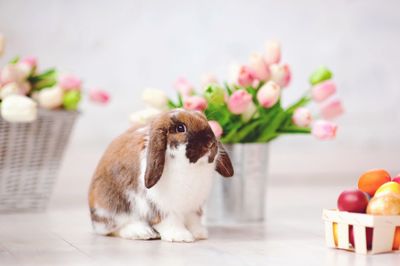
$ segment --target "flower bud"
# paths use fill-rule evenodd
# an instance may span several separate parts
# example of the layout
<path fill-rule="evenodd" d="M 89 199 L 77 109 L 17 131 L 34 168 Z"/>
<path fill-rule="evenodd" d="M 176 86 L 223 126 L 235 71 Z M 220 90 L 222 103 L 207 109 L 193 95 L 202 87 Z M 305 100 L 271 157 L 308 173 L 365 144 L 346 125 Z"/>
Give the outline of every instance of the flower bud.
<path fill-rule="evenodd" d="M 33 100 L 28 97 L 20 95 L 11 95 L 3 99 L 1 106 L 1 114 L 4 120 L 11 122 L 31 122 L 37 119 L 37 104 Z"/>
<path fill-rule="evenodd" d="M 235 91 L 229 98 L 228 103 L 228 107 L 229 111 L 236 115 L 241 114 L 246 111 L 246 110 L 252 101 L 252 96 L 246 90 L 242 89 Z"/>
<path fill-rule="evenodd" d="M 258 80 L 264 81 L 268 80 L 270 76 L 270 72 L 269 67 L 265 62 L 263 57 L 262 56 L 262 55 L 255 53 L 256 54 L 252 54 L 250 58 L 250 66 L 255 72 L 257 76 Z"/>
<path fill-rule="evenodd" d="M 261 87 L 257 93 L 257 99 L 260 104 L 261 105 L 265 108 L 269 108 L 276 104 L 280 98 L 280 94 L 281 90 L 279 85 L 273 81 L 269 81 Z"/>
<path fill-rule="evenodd" d="M 223 130 L 220 124 L 216 121 L 210 120 L 212 121 L 208 121 L 209 124 L 216 138 L 220 138 L 223 133 Z"/>
<path fill-rule="evenodd" d="M 335 118 L 341 115 L 344 111 L 342 104 L 340 100 L 336 99 L 336 100 L 331 101 L 323 106 L 322 105 L 321 112 L 321 116 L 325 119 L 330 120 Z"/>
<path fill-rule="evenodd" d="M 325 100 L 335 93 L 336 91 L 336 86 L 334 82 L 330 80 L 329 80 L 318 84 L 313 87 L 311 92 L 313 100 L 317 102 L 321 102 Z"/>
<path fill-rule="evenodd" d="M 155 109 L 163 110 L 167 110 L 168 108 L 168 100 L 167 96 L 164 91 L 156 89 L 148 88 L 143 91 L 142 95 L 142 99 L 148 107 L 157 108 Z"/>
<path fill-rule="evenodd" d="M 293 122 L 296 126 L 305 127 L 307 127 L 311 125 L 312 120 L 312 116 L 310 110 L 306 108 L 302 107 L 300 107 L 295 110 L 292 118 Z"/>
<path fill-rule="evenodd" d="M 61 107 L 63 103 L 63 100 L 64 92 L 59 86 L 55 86 L 55 87 L 43 89 L 39 92 L 37 97 L 39 105 L 40 106 L 46 109 L 55 109 Z"/>
<path fill-rule="evenodd" d="M 331 122 L 323 120 L 318 120 L 313 123 L 312 128 L 312 132 L 311 130 L 312 135 L 321 140 L 330 140 L 335 138 L 337 130 L 337 125 Z"/>
<path fill-rule="evenodd" d="M 323 66 L 320 67 L 312 73 L 309 79 L 311 85 L 315 85 L 321 82 L 332 78 L 332 72 L 327 68 Z"/>
<path fill-rule="evenodd" d="M 204 111 L 207 107 L 207 102 L 203 97 L 195 95 L 191 96 L 189 96 L 184 98 L 184 100 L 183 105 L 185 109 L 190 110 Z"/>
<path fill-rule="evenodd" d="M 280 62 L 281 56 L 281 46 L 279 42 L 275 41 L 267 41 L 265 47 L 265 52 L 266 50 L 265 57 L 265 62 L 269 65 L 273 64 L 277 64 Z"/>
<path fill-rule="evenodd" d="M 291 71 L 289 65 L 285 64 L 283 65 L 279 65 L 275 64 L 270 66 L 271 74 L 271 80 L 275 82 L 282 88 L 284 88 L 288 86 L 291 80 Z"/>

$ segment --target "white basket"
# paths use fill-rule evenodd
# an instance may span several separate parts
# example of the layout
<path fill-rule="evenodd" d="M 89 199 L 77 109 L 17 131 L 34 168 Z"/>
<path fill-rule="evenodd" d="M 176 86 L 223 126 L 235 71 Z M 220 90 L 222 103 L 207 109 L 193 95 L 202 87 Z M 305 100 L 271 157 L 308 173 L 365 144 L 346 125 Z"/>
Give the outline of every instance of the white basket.
<path fill-rule="evenodd" d="M 65 111 L 61 110 L 57 111 L 52 111 L 40 110 L 37 120 L 31 123 L 10 123 L 0 118 L 0 213 L 11 212 L 34 211 L 44 210 L 48 202 L 62 157 L 64 149 L 68 140 L 78 112 Z"/>
<path fill-rule="evenodd" d="M 400 227 L 400 216 L 379 216 L 356 213 L 345 212 L 334 210 L 323 210 L 323 219 L 325 222 L 325 230 L 326 244 L 329 247 L 347 250 L 362 254 L 373 254 L 389 252 L 394 252 L 392 250 L 396 227 Z M 366 233 L 367 227 L 372 228 L 373 232 L 372 241 L 372 246 L 370 250 L 367 249 L 367 244 Z M 353 225 L 354 243 L 355 247 L 352 247 L 349 240 L 349 226 Z M 333 223 L 337 223 L 337 246 L 335 243 L 333 227 Z"/>

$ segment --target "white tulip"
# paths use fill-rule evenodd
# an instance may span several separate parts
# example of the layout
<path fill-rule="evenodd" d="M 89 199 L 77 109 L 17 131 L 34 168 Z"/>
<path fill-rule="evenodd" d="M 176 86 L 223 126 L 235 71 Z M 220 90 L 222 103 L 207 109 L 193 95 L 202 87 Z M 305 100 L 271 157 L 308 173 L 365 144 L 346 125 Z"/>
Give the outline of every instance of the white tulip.
<path fill-rule="evenodd" d="M 40 106 L 47 109 L 55 109 L 61 106 L 63 102 L 63 98 L 64 92 L 60 87 L 56 86 L 51 88 L 41 90 L 38 95 L 37 98 Z"/>
<path fill-rule="evenodd" d="M 251 101 L 251 102 L 248 106 L 244 113 L 241 114 L 241 117 L 244 122 L 248 122 L 253 116 L 256 113 L 257 109 L 257 108 L 253 101 Z"/>
<path fill-rule="evenodd" d="M 0 34 L 0 55 L 1 57 L 4 52 L 5 48 L 5 40 L 4 35 Z"/>
<path fill-rule="evenodd" d="M 1 114 L 4 120 L 11 122 L 31 122 L 37 119 L 37 104 L 33 100 L 26 96 L 18 95 L 11 95 L 3 99 L 1 106 Z"/>
<path fill-rule="evenodd" d="M 142 99 L 148 107 L 149 107 L 161 110 L 167 110 L 168 108 L 167 104 L 168 100 L 167 96 L 164 92 L 164 91 L 156 89 L 148 88 L 143 91 L 142 95 Z"/>
<path fill-rule="evenodd" d="M 0 75 L 0 78 L 3 83 L 16 82 L 23 82 L 26 77 L 26 73 L 21 69 L 14 64 L 8 64 L 2 68 Z"/>
<path fill-rule="evenodd" d="M 135 112 L 130 115 L 129 119 L 132 124 L 139 125 L 144 125 L 151 121 L 153 118 L 162 112 L 158 109 L 152 108 L 149 108 Z"/>
<path fill-rule="evenodd" d="M 8 96 L 16 94 L 21 94 L 21 90 L 17 82 L 10 82 L 12 83 L 7 83 L 7 84 L 0 88 L 0 99 L 4 99 L 5 98 Z"/>

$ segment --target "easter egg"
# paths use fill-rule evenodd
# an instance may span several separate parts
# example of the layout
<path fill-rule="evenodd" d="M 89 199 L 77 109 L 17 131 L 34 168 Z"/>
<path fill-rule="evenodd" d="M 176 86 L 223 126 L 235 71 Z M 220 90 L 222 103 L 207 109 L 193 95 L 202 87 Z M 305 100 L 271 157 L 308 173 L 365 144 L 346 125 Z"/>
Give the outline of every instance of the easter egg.
<path fill-rule="evenodd" d="M 367 248 L 369 251 L 372 247 L 373 232 L 373 228 L 368 227 L 367 226 L 366 231 Z M 353 247 L 355 247 L 354 234 L 353 226 L 351 225 L 349 229 L 349 241 Z"/>
<path fill-rule="evenodd" d="M 80 91 L 75 90 L 73 91 L 68 91 L 64 94 L 63 99 L 63 105 L 66 110 L 77 110 L 79 102 L 80 102 L 81 98 L 81 96 Z"/>
<path fill-rule="evenodd" d="M 378 188 L 383 184 L 391 181 L 391 179 L 390 174 L 386 171 L 382 169 L 374 169 L 366 172 L 361 175 L 358 181 L 358 188 L 362 191 L 367 193 L 373 197 L 375 193 Z"/>
<path fill-rule="evenodd" d="M 394 238 L 393 243 L 393 248 L 391 249 L 395 250 L 399 250 L 400 248 L 400 227 L 397 227 L 396 229 Z"/>
<path fill-rule="evenodd" d="M 390 181 L 392 182 L 388 182 L 380 186 L 377 191 L 376 191 L 374 196 L 377 196 L 386 193 L 390 192 L 400 194 L 400 184 L 396 182 Z"/>
<path fill-rule="evenodd" d="M 391 192 L 387 192 L 389 193 L 382 194 L 372 198 L 369 203 L 367 207 L 367 214 L 378 215 L 400 215 L 400 195 Z"/>
<path fill-rule="evenodd" d="M 400 174 L 399 174 L 391 180 L 394 182 L 396 182 L 400 184 Z"/>
<path fill-rule="evenodd" d="M 338 229 L 337 223 L 333 223 L 333 234 L 335 246 L 338 246 L 338 231 L 337 227 Z"/>
<path fill-rule="evenodd" d="M 365 213 L 368 203 L 368 199 L 367 195 L 363 192 L 357 189 L 353 189 L 351 190 L 346 190 L 341 193 L 338 198 L 337 203 L 338 208 L 340 211 L 344 211 L 360 213 Z"/>

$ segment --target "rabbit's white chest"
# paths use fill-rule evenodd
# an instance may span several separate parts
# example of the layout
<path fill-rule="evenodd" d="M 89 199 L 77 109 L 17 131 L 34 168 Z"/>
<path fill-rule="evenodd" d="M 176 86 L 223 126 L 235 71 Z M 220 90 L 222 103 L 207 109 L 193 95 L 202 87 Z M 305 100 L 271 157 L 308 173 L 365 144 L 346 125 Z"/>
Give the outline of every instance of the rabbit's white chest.
<path fill-rule="evenodd" d="M 163 174 L 157 184 L 147 191 L 147 197 L 159 207 L 161 211 L 185 212 L 198 210 L 205 202 L 209 194 L 211 187 L 215 164 L 208 162 L 208 156 L 206 155 L 201 158 L 195 163 L 190 163 L 185 154 L 186 152 L 186 145 L 181 145 L 176 149 L 172 149 L 168 148 L 166 154 L 166 159 Z"/>

